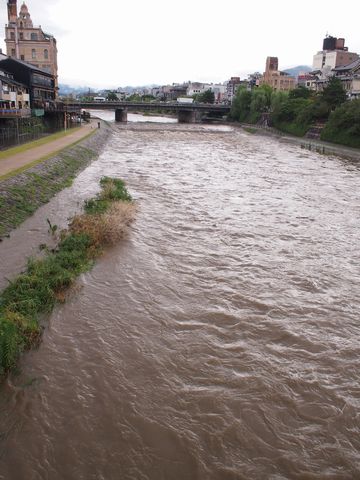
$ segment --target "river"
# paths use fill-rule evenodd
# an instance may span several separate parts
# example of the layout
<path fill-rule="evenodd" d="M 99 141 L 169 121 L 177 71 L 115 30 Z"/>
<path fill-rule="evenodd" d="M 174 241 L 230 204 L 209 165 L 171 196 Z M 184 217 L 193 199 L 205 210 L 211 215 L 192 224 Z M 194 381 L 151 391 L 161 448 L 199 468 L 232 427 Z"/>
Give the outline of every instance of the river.
<path fill-rule="evenodd" d="M 0 245 L 2 284 L 46 236 L 46 218 L 62 226 L 87 197 L 93 196 L 102 175 L 123 177 L 138 205 L 137 218 L 123 242 L 105 253 L 91 271 L 81 276 L 67 303 L 56 308 L 48 321 L 40 347 L 22 356 L 19 371 L 0 388 L 0 480 L 139 480 L 360 479 L 360 372 L 358 366 L 360 351 L 360 240 L 359 164 L 311 152 L 273 138 L 252 135 L 230 126 L 186 125 L 159 123 L 130 122 L 126 125 L 112 125 L 114 133 L 100 158 L 79 175 L 72 186 L 59 194 Z"/>

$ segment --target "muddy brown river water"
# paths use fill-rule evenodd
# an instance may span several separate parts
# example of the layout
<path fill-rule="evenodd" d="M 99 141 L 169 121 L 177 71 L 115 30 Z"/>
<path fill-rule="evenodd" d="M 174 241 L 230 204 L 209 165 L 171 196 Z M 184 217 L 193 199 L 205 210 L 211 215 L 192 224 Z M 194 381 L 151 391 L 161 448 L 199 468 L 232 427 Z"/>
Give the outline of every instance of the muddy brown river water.
<path fill-rule="evenodd" d="M 0 390 L 0 480 L 121 480 L 360 479 L 360 233 L 360 165 L 334 157 L 322 156 L 272 138 L 251 135 L 227 126 L 130 123 L 126 126 L 113 126 L 114 133 L 101 157 L 77 177 L 72 187 L 60 193 L 0 245 L 1 287 L 46 238 L 46 217 L 63 226 L 85 198 L 93 196 L 102 174 L 124 178 L 139 207 L 136 221 L 123 242 L 103 255 L 91 272 L 84 274 L 65 305 L 58 306 L 48 321 L 40 348 L 23 355 L 18 374 L 10 377 Z"/>

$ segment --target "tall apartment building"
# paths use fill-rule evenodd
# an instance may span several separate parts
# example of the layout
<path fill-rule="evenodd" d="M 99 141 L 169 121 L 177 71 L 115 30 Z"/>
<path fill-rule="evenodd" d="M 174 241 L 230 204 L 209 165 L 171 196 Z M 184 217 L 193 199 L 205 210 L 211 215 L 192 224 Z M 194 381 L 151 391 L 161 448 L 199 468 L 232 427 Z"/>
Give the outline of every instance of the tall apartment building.
<path fill-rule="evenodd" d="M 348 51 L 348 47 L 345 47 L 345 38 L 339 38 L 328 36 L 323 40 L 323 50 L 318 52 L 317 54 L 313 56 L 313 70 L 327 70 L 329 71 L 337 67 L 347 65 L 353 62 L 359 58 L 359 55 L 356 53 Z"/>
<path fill-rule="evenodd" d="M 5 27 L 5 41 L 8 56 L 27 62 L 54 75 L 57 89 L 57 73 L 58 69 L 57 62 L 57 50 L 56 39 L 51 35 L 44 32 L 40 26 L 34 27 L 28 8 L 24 2 L 21 6 L 19 16 L 17 13 L 17 0 L 8 0 L 7 6 L 8 10 L 8 23 Z"/>
<path fill-rule="evenodd" d="M 236 92 L 241 83 L 240 77 L 231 77 L 229 81 L 227 82 L 226 89 L 227 99 L 231 104 L 236 94 Z"/>
<path fill-rule="evenodd" d="M 266 64 L 266 68 L 262 78 L 260 81 L 260 85 L 266 84 L 271 86 L 274 90 L 281 91 L 286 91 L 294 89 L 296 81 L 295 78 L 284 72 L 278 70 L 278 57 L 267 57 Z"/>

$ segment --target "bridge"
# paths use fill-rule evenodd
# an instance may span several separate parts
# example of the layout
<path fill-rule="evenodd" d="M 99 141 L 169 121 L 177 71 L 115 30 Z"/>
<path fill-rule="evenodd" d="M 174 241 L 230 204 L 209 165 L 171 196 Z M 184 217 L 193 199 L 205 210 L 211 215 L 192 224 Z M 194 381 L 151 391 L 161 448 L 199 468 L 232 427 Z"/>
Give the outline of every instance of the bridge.
<path fill-rule="evenodd" d="M 85 102 L 67 103 L 67 107 L 79 107 L 86 110 L 92 110 L 96 109 L 103 110 L 115 110 L 115 122 L 127 122 L 127 112 L 141 112 L 158 111 L 178 114 L 178 121 L 181 123 L 196 123 L 201 122 L 203 118 L 221 119 L 225 115 L 229 113 L 231 108 L 229 105 L 217 104 L 188 103 L 172 102 L 128 102 L 124 101 L 120 102 L 108 101 L 103 102 Z"/>

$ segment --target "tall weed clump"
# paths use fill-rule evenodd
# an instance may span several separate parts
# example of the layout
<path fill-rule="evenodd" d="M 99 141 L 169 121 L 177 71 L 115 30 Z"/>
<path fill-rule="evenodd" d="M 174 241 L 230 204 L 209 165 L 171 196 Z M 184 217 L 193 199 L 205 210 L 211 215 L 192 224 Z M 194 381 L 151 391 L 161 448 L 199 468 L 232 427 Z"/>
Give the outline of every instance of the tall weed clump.
<path fill-rule="evenodd" d="M 105 177 L 100 180 L 101 191 L 95 198 L 86 202 L 84 214 L 75 216 L 70 223 L 68 230 L 61 232 L 60 242 L 55 250 L 47 253 L 43 259 L 29 259 L 25 272 L 17 277 L 0 295 L 0 377 L 14 367 L 20 353 L 38 341 L 41 334 L 40 315 L 50 313 L 57 302 L 64 301 L 66 292 L 75 281 L 79 274 L 91 268 L 95 258 L 100 254 L 104 247 L 114 244 L 120 240 L 134 217 L 135 206 L 122 180 Z"/>

